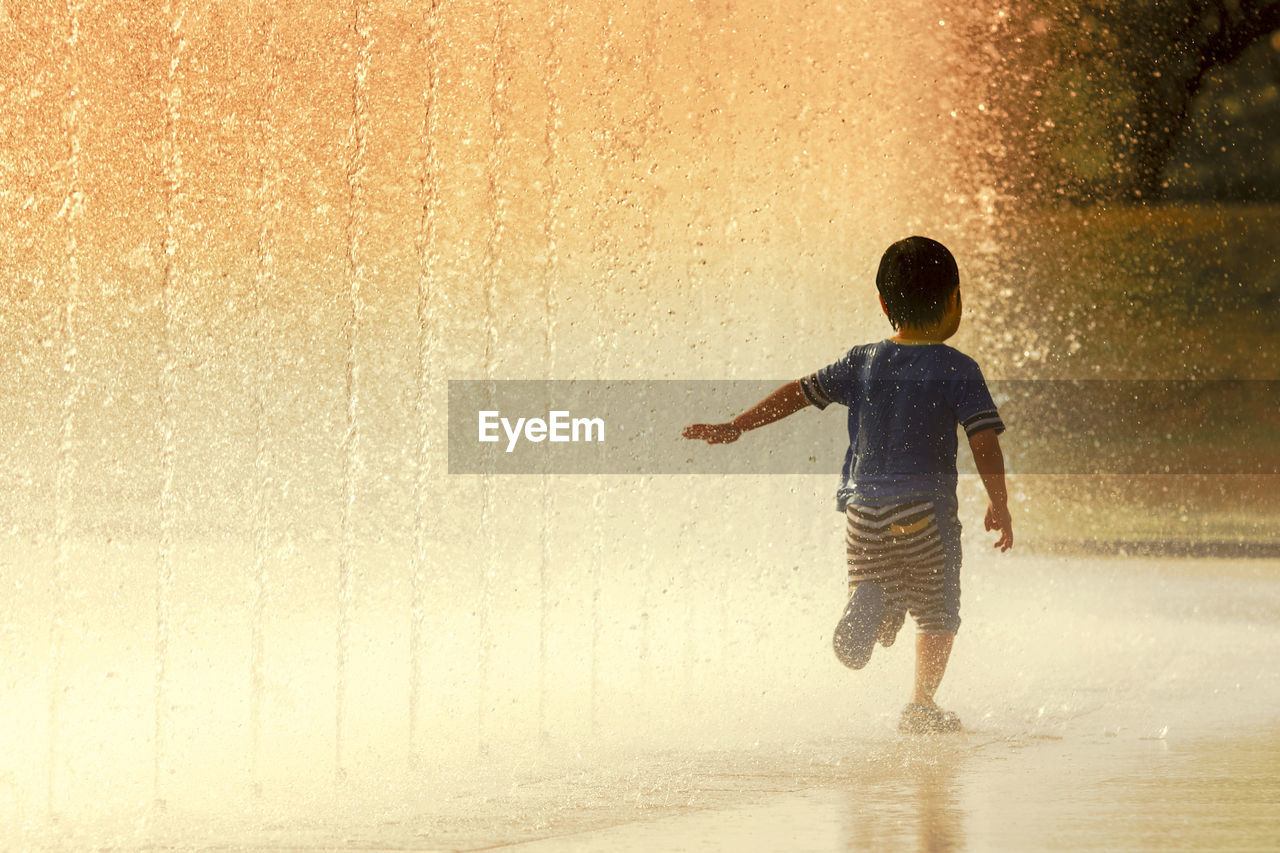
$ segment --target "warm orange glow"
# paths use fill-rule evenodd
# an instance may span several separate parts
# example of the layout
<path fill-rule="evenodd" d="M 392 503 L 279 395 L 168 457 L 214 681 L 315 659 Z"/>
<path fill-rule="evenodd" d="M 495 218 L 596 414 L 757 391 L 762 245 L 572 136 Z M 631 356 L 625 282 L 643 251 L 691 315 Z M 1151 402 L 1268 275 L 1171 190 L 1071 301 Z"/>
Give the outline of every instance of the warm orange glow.
<path fill-rule="evenodd" d="M 856 694 L 832 667 L 824 633 L 841 608 L 841 554 L 828 494 L 833 477 L 465 477 L 446 474 L 447 379 L 797 377 L 885 327 L 870 283 L 881 248 L 908 233 L 934 234 L 954 249 L 966 284 L 964 338 L 982 327 L 997 239 L 1001 151 L 979 37 L 1003 11 L 968 4 L 667 0 L 654 3 L 462 2 L 123 2 L 0 6 L 0 473 L 0 842 L 49 840 L 49 847 L 158 843 L 327 843 L 397 815 L 408 826 L 439 802 L 465 843 L 472 796 L 509 822 L 513 772 L 567 778 L 629 749 L 792 749 L 799 740 L 846 737 L 845 708 L 895 703 L 900 655 L 874 685 Z M 1012 663 L 995 679 L 1022 703 L 1013 711 L 988 696 L 993 680 L 960 654 L 953 677 L 997 724 L 1022 725 L 1022 710 L 1044 702 L 1054 736 L 1088 710 L 1064 675 L 1033 698 Z M 1041 620 L 1059 564 L 1036 564 L 1021 588 L 1037 605 L 1017 612 L 987 572 L 985 607 L 1029 632 L 1074 629 L 1083 604 Z M 1042 646 L 1025 663 L 1087 680 L 1111 638 L 1100 632 L 1066 666 Z M 1274 635 L 1214 621 L 1203 635 L 1247 659 Z M 698 803 L 680 784 L 687 767 L 645 789 L 666 808 Z M 883 760 L 878 717 L 860 720 L 858 761 Z M 1143 698 L 1123 693 L 1113 727 L 1138 726 Z M 563 806 L 554 790 L 530 806 L 532 825 Z M 1004 655 L 1005 637 L 977 634 L 974 654 Z M 1157 620 L 1143 662 L 1178 632 Z M 631 802 L 631 776 L 605 792 Z M 1106 685 L 1132 674 L 1112 661 Z M 825 767 L 848 759 L 829 747 Z"/>

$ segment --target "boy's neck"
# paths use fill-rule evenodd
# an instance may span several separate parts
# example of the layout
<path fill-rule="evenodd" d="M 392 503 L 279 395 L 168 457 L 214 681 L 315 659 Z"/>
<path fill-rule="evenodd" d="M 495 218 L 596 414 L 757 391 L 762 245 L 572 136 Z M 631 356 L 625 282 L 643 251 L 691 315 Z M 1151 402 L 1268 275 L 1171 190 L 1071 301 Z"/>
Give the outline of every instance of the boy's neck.
<path fill-rule="evenodd" d="M 889 340 L 899 343 L 908 344 L 921 344 L 942 343 L 946 339 L 939 329 L 923 329 L 908 327 L 902 327 Z"/>

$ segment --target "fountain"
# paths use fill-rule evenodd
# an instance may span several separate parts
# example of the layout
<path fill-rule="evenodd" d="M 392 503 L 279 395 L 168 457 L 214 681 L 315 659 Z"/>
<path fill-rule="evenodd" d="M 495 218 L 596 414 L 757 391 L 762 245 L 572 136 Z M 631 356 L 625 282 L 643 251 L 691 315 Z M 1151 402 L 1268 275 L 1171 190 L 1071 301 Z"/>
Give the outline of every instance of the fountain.
<path fill-rule="evenodd" d="M 8 302 L 4 633 L 11 690 L 0 702 L 5 730 L 32 732 L 0 756 L 0 816 L 16 838 L 60 843 L 273 837 L 281 825 L 326 831 L 418 809 L 423 793 L 500 779 L 505 766 L 578 760 L 617 749 L 759 742 L 792 713 L 796 694 L 823 694 L 824 645 L 808 642 L 842 588 L 824 514 L 828 479 L 585 476 L 481 477 L 448 474 L 445 392 L 448 379 L 785 377 L 813 368 L 880 325 L 864 287 L 880 246 L 906 230 L 940 233 L 978 267 L 993 224 L 972 210 L 991 174 L 971 165 L 966 143 L 989 132 L 978 111 L 983 85 L 960 25 L 984 11 L 867 10 L 831 17 L 819 4 L 667 2 L 609 8 L 540 2 L 195 6 L 177 1 L 120 15 L 76 3 L 34 25 L 60 33 L 58 56 L 20 47 L 36 74 L 7 99 L 39 106 L 10 138 L 6 168 L 23 158 L 45 177 L 4 218 L 13 270 Z M 936 68 L 936 86 L 916 86 L 913 68 Z"/>

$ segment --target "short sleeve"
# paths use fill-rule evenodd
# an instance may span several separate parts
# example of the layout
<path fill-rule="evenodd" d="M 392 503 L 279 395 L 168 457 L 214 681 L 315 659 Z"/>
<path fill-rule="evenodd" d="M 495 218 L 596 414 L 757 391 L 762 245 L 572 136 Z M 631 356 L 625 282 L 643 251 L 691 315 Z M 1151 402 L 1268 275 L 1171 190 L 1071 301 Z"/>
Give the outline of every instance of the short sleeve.
<path fill-rule="evenodd" d="M 801 389 L 809 403 L 820 409 L 824 409 L 833 402 L 848 405 L 852 395 L 853 378 L 854 374 L 853 350 L 829 365 L 805 377 L 800 380 Z"/>
<path fill-rule="evenodd" d="M 960 377 L 945 382 L 947 399 L 958 421 L 970 437 L 983 430 L 994 429 L 997 435 L 1005 431 L 1005 427 L 979 367 L 976 362 L 966 358 L 964 364 L 958 371 Z"/>

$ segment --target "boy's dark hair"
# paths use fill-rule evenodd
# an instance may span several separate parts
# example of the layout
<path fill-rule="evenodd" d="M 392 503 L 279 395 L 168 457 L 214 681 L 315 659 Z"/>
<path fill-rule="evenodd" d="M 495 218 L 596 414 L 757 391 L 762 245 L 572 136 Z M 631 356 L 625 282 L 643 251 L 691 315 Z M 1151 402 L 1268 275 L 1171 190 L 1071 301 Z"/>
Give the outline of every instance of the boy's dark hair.
<path fill-rule="evenodd" d="M 889 321 L 895 330 L 903 325 L 918 326 L 929 326 L 942 320 L 946 314 L 949 297 L 959 284 L 957 265 L 950 251 L 940 243 L 926 237 L 912 236 L 894 243 L 883 254 L 876 276 L 876 284 L 884 303 Z"/>

